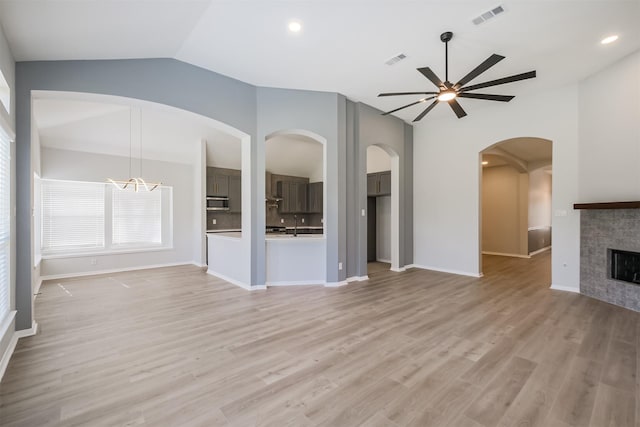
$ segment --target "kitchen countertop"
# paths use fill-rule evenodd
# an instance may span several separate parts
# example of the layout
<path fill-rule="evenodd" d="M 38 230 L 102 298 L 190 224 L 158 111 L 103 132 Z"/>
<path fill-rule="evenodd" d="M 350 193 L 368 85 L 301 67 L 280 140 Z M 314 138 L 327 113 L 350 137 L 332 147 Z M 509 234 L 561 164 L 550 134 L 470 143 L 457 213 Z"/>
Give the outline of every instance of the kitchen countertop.
<path fill-rule="evenodd" d="M 241 232 L 241 229 L 214 229 L 212 230 L 207 230 L 206 233 L 222 233 L 237 232 Z"/>

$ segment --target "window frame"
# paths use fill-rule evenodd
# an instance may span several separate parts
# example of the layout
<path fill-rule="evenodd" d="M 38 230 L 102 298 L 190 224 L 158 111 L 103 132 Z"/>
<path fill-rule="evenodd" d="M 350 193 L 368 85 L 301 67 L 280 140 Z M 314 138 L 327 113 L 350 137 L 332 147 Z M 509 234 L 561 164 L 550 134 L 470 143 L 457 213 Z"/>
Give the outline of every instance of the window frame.
<path fill-rule="evenodd" d="M 61 180 L 41 178 L 40 181 L 50 181 L 98 184 L 104 185 L 104 213 L 103 217 L 104 247 L 82 249 L 74 248 L 67 250 L 60 250 L 50 251 L 42 248 L 42 228 L 45 214 L 41 212 L 39 225 L 41 238 L 39 243 L 41 258 L 46 259 L 77 258 L 98 255 L 111 255 L 133 253 L 140 253 L 173 250 L 173 186 L 159 186 L 155 191 L 161 191 L 161 226 L 162 240 L 161 244 L 146 245 L 113 245 L 113 192 L 118 191 L 111 183 L 85 181 Z M 42 192 L 39 197 L 42 199 Z M 41 201 L 41 210 L 43 209 Z"/>

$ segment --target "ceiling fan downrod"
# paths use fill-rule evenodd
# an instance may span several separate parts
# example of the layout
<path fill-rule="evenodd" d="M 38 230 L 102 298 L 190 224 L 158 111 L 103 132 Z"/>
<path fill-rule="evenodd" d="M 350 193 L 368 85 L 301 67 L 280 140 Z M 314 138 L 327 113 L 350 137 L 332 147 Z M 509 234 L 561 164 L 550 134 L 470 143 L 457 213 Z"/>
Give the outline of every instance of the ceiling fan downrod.
<path fill-rule="evenodd" d="M 448 76 L 448 43 L 452 38 L 454 33 L 450 32 L 445 32 L 441 34 L 440 38 L 443 43 L 445 43 L 445 86 L 449 87 L 448 86 L 447 83 L 449 83 Z"/>

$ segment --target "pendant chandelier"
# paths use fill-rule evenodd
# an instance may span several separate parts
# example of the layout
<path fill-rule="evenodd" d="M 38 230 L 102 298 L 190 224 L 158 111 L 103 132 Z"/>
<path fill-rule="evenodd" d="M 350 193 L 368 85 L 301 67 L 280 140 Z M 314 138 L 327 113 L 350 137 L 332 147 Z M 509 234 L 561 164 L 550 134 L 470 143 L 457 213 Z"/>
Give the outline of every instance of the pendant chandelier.
<path fill-rule="evenodd" d="M 139 110 L 140 114 L 139 129 L 140 127 L 139 154 L 139 169 L 140 177 L 132 177 L 132 165 L 133 161 L 132 150 L 132 122 L 133 110 L 130 106 L 129 125 L 130 130 L 129 135 L 129 178 L 125 180 L 116 180 L 109 178 L 106 181 L 111 183 L 119 190 L 124 190 L 130 188 L 137 192 L 140 190 L 144 190 L 149 192 L 154 190 L 162 184 L 161 182 L 153 183 L 147 183 L 142 177 L 142 109 Z"/>

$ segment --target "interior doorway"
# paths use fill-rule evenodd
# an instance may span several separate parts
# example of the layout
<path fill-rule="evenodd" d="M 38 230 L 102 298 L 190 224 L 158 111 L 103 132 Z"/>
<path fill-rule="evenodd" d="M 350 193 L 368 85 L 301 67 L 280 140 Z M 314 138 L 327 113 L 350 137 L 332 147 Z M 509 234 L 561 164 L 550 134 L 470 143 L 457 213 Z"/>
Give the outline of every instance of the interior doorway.
<path fill-rule="evenodd" d="M 551 249 L 552 221 L 552 142 L 546 139 L 529 137 L 523 137 L 501 141 L 484 150 L 480 154 L 481 169 L 480 190 L 480 261 L 481 271 L 486 274 L 485 267 L 494 264 L 495 257 L 506 257 L 528 259 Z"/>
<path fill-rule="evenodd" d="M 367 167 L 367 274 L 373 274 L 391 269 L 392 263 L 392 212 L 391 157 L 386 151 L 376 145 L 372 145 L 367 148 L 366 156 Z"/>

